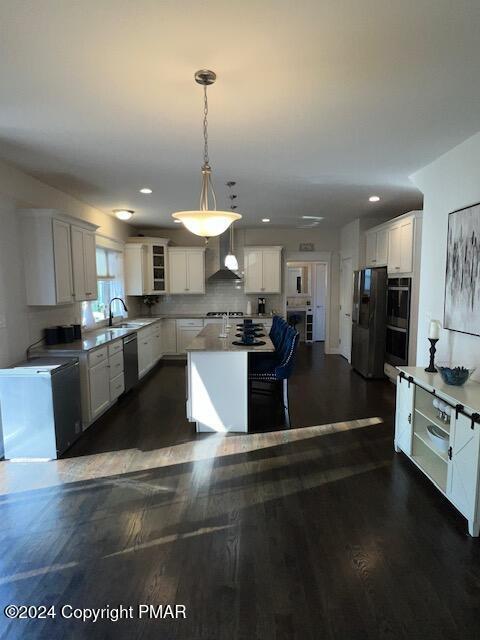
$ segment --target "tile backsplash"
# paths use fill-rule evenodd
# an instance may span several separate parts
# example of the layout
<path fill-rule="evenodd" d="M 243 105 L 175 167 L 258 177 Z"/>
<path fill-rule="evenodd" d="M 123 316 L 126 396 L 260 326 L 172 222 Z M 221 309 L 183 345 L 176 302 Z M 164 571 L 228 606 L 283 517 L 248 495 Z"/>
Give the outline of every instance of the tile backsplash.
<path fill-rule="evenodd" d="M 246 312 L 247 301 L 250 300 L 252 307 L 252 312 L 256 314 L 259 294 L 246 295 L 243 290 L 243 286 L 231 281 L 222 281 L 211 283 L 207 281 L 205 294 L 197 295 L 168 295 L 162 296 L 159 303 L 153 307 L 153 314 L 170 313 L 186 314 L 190 313 L 201 314 L 210 311 L 241 311 Z M 267 312 L 275 311 L 283 313 L 284 307 L 284 296 L 280 294 L 265 295 Z"/>

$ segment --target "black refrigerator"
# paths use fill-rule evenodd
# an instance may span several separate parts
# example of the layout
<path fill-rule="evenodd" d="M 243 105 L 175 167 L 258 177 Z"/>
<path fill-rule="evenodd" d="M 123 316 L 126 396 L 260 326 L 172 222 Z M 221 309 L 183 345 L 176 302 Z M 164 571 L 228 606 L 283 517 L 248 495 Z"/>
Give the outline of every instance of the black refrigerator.
<path fill-rule="evenodd" d="M 366 378 L 384 378 L 384 369 L 386 338 L 387 267 L 363 269 L 354 273 L 353 309 L 352 320 L 352 354 L 351 361 L 353 368 Z"/>

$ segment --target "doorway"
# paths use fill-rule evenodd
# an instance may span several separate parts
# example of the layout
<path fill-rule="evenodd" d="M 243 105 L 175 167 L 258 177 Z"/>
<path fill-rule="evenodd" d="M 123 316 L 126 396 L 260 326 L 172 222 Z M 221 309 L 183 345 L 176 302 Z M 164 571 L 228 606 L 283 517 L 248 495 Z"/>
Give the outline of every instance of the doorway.
<path fill-rule="evenodd" d="M 352 257 L 341 259 L 340 288 L 340 353 L 350 364 L 351 360 L 352 332 L 352 316 L 353 294 L 353 274 Z"/>
<path fill-rule="evenodd" d="M 326 322 L 326 295 L 327 283 L 326 279 L 327 273 L 327 265 L 324 263 L 314 263 L 314 278 L 315 284 L 313 305 L 314 303 L 314 319 L 313 340 L 325 342 Z"/>

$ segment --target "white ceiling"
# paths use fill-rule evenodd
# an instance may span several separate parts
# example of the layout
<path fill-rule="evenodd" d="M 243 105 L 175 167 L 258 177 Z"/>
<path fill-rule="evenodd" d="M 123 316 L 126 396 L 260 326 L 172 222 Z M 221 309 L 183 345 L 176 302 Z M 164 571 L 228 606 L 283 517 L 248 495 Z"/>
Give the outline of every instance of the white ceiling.
<path fill-rule="evenodd" d="M 248 226 L 259 224 L 262 217 L 270 217 L 274 225 L 298 226 L 301 215 L 325 215 L 325 224 L 341 224 L 360 215 L 394 215 L 421 205 L 420 195 L 407 176 L 480 129 L 479 37 L 480 3 L 469 0 L 333 0 L 329 1 L 243 0 L 204 1 L 116 0 L 1 0 L 0 13 L 0 156 L 48 183 L 108 212 L 119 207 L 136 209 L 135 223 L 148 226 L 171 224 L 170 212 L 197 207 L 201 158 L 202 89 L 192 81 L 194 71 L 205 66 L 218 72 L 218 82 L 210 90 L 210 152 L 220 207 L 227 206 L 225 181 L 236 178 L 239 210 Z M 383 197 L 380 203 L 372 206 L 366 200 L 373 192 Z M 137 189 L 146 185 L 154 189 L 152 196 L 140 196 Z"/>

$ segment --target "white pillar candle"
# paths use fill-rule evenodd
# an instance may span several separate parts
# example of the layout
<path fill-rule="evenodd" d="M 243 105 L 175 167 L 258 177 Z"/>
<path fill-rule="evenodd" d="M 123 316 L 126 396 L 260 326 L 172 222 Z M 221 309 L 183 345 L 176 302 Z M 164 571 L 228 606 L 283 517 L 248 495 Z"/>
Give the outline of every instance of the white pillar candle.
<path fill-rule="evenodd" d="M 440 331 L 440 323 L 436 320 L 432 320 L 430 321 L 429 330 L 429 336 L 428 334 L 429 339 L 439 339 Z"/>

